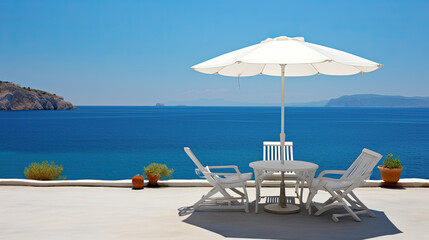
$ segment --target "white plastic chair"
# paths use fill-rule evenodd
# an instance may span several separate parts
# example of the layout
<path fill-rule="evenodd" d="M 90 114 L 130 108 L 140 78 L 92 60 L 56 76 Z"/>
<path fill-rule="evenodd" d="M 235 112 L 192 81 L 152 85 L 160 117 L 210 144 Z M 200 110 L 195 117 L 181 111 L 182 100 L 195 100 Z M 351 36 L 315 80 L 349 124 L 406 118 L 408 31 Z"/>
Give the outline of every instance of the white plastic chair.
<path fill-rule="evenodd" d="M 280 161 L 280 148 L 281 142 L 265 141 L 263 143 L 263 160 L 265 161 L 269 161 L 276 160 Z M 293 142 L 288 141 L 290 142 L 285 142 L 284 151 L 284 152 L 285 158 L 284 156 L 285 161 L 292 161 L 294 160 L 293 153 Z M 277 171 L 271 172 L 267 171 L 265 175 L 264 174 L 264 179 L 277 180 L 281 178 L 281 173 Z M 292 171 L 288 171 L 286 172 L 285 173 L 285 179 L 296 179 L 297 175 L 293 172 Z"/>
<path fill-rule="evenodd" d="M 247 180 L 251 179 L 253 173 L 240 173 L 240 172 L 237 166 L 209 166 L 203 167 L 203 166 L 188 147 L 185 147 L 184 150 L 196 165 L 197 166 L 196 173 L 198 175 L 205 178 L 213 187 L 209 192 L 193 205 L 194 210 L 205 210 L 228 209 L 244 209 L 247 214 L 249 211 L 249 202 L 246 188 Z M 229 169 L 235 169 L 235 173 L 215 173 L 210 170 L 217 169 Z M 226 191 L 229 189 L 233 192 L 239 195 L 239 197 L 234 197 Z M 213 197 L 216 193 L 220 193 L 223 197 Z M 243 192 L 236 189 L 237 188 L 242 188 Z"/>
<path fill-rule="evenodd" d="M 263 143 L 263 160 L 266 161 L 280 160 L 281 153 L 280 152 L 281 146 L 280 148 L 281 142 L 265 141 Z M 303 187 L 303 183 L 296 173 L 288 170 L 285 174 L 285 180 L 296 180 L 295 188 L 295 192 L 302 203 L 302 197 Z M 260 189 L 264 180 L 281 180 L 281 173 L 276 171 L 267 171 L 260 175 L 256 181 L 257 186 L 257 190 Z M 285 157 L 284 156 L 285 161 L 294 161 L 293 152 L 293 142 L 289 141 L 285 143 L 284 153 Z M 261 197 L 259 191 L 257 194 L 257 202 L 260 202 Z M 299 194 L 298 189 L 301 185 L 301 194 Z"/>
<path fill-rule="evenodd" d="M 333 214 L 332 218 L 334 222 L 339 222 L 339 217 L 350 216 L 356 221 L 362 221 L 357 215 L 367 213 L 372 217 L 376 215 L 370 211 L 357 197 L 353 192 L 353 190 L 361 185 L 364 181 L 369 179 L 374 168 L 383 156 L 371 150 L 364 148 L 359 156 L 349 168 L 347 171 L 330 170 L 322 171 L 317 178 L 312 181 L 306 207 L 311 215 L 311 210 L 312 200 L 319 190 L 324 190 L 331 194 L 331 197 L 321 205 L 314 204 L 318 210 L 314 215 L 319 215 L 330 209 L 338 207 L 343 207 L 349 213 L 341 214 Z M 336 174 L 343 175 L 338 179 L 325 177 L 326 174 Z M 350 203 L 351 207 L 348 206 Z"/>

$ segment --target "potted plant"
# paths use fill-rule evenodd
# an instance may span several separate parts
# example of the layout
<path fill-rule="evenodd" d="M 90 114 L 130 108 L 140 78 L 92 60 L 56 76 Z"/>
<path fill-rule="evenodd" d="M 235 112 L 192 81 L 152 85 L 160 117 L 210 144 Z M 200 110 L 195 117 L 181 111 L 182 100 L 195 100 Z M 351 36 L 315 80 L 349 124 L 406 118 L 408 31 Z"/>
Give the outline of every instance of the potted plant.
<path fill-rule="evenodd" d="M 169 178 L 171 177 L 174 171 L 174 169 L 170 169 L 164 164 L 154 163 L 152 163 L 146 167 L 144 167 L 144 172 L 147 177 L 149 181 L 149 186 L 158 186 L 158 179 Z"/>
<path fill-rule="evenodd" d="M 384 159 L 383 163 L 384 165 L 378 167 L 380 171 L 381 177 L 384 182 L 391 184 L 397 183 L 399 181 L 401 172 L 403 169 L 401 162 L 398 158 L 394 159 L 393 154 L 388 154 L 386 158 Z"/>

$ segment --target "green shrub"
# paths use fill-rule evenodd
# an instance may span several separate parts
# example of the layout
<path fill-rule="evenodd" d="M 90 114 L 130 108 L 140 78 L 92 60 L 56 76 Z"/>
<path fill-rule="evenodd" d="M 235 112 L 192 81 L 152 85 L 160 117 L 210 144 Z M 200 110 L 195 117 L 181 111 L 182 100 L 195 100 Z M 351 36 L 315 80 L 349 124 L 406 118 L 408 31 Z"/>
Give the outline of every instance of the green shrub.
<path fill-rule="evenodd" d="M 27 179 L 42 180 L 50 180 L 61 179 L 65 179 L 65 177 L 61 177 L 61 173 L 63 172 L 63 166 L 61 165 L 55 165 L 54 161 L 52 161 L 50 165 L 49 165 L 48 161 L 44 160 L 42 164 L 35 162 L 31 163 L 28 168 L 25 168 L 24 173 L 27 178 Z"/>
<path fill-rule="evenodd" d="M 401 168 L 402 167 L 401 162 L 397 157 L 396 160 L 393 156 L 393 154 L 388 154 L 386 158 L 384 159 L 383 163 L 385 168 L 393 169 L 397 168 Z"/>
<path fill-rule="evenodd" d="M 164 164 L 154 163 L 152 163 L 146 167 L 144 167 L 144 173 L 147 174 L 154 176 L 156 176 L 160 179 L 165 178 L 170 178 L 174 172 L 174 169 L 168 169 L 168 167 Z"/>

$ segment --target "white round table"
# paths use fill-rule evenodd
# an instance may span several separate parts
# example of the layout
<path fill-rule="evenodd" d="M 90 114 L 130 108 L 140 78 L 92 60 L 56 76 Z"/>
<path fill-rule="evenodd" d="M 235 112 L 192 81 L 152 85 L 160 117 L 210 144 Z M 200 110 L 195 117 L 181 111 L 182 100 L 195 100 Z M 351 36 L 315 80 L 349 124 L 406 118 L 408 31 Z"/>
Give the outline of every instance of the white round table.
<path fill-rule="evenodd" d="M 258 161 L 252 162 L 248 165 L 254 169 L 255 175 L 255 182 L 259 181 L 262 176 L 264 171 L 276 171 L 285 172 L 289 171 L 298 172 L 311 172 L 311 177 L 305 180 L 310 184 L 318 167 L 318 165 L 310 162 L 293 160 L 294 161 L 284 161 L 283 165 L 280 160 L 269 160 L 267 161 Z M 284 204 L 283 207 L 279 200 L 279 203 L 271 204 L 265 206 L 264 210 L 271 213 L 284 214 L 296 213 L 300 211 L 300 207 L 292 204 Z M 256 209 L 256 213 L 259 200 L 259 195 L 260 189 L 257 189 Z M 256 187 L 259 188 L 259 184 L 256 184 Z M 282 190 L 281 194 L 285 192 Z M 285 196 L 282 197 L 285 199 Z"/>

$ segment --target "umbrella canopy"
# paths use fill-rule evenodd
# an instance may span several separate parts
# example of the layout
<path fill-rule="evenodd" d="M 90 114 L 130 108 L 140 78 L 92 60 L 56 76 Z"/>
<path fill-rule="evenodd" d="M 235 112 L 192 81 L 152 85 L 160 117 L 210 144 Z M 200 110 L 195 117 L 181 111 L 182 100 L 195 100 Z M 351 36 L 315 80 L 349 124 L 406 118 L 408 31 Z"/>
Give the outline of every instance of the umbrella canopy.
<path fill-rule="evenodd" d="M 336 75 L 351 75 L 363 72 L 371 72 L 383 66 L 381 64 L 338 50 L 306 42 L 302 37 L 289 38 L 285 36 L 281 36 L 273 39 L 269 38 L 260 43 L 225 54 L 196 65 L 191 68 L 197 71 L 208 74 L 217 74 L 226 76 L 241 77 L 258 75 L 263 74 L 273 76 L 281 76 L 281 68 L 280 64 L 286 64 L 285 71 L 285 76 L 289 76 L 293 77 L 300 76 L 309 76 L 317 74 Z"/>
<path fill-rule="evenodd" d="M 285 135 L 284 132 L 284 77 L 287 76 L 295 77 L 300 76 L 309 76 L 317 74 L 334 75 L 351 75 L 363 72 L 370 72 L 382 67 L 381 64 L 338 50 L 306 42 L 303 37 L 290 38 L 285 36 L 281 36 L 273 39 L 269 38 L 258 44 L 243 48 L 217 57 L 196 65 L 191 68 L 197 71 L 208 74 L 216 74 L 235 77 L 242 77 L 259 75 L 282 76 L 282 82 L 281 111 L 280 158 L 283 165 L 285 155 L 284 150 Z M 295 210 L 286 210 L 286 204 L 284 186 L 284 172 L 281 172 L 282 177 L 280 189 L 280 194 L 279 207 L 275 206 L 269 212 L 285 213 L 296 212 Z"/>
<path fill-rule="evenodd" d="M 284 137 L 284 76 L 289 76 L 293 77 L 302 76 L 309 76 L 317 74 L 334 75 L 351 75 L 363 72 L 371 72 L 383 66 L 378 63 L 338 50 L 306 42 L 303 37 L 290 38 L 285 36 L 281 36 L 273 39 L 269 38 L 260 43 L 231 52 L 227 53 L 191 67 L 193 69 L 200 72 L 208 74 L 216 74 L 235 77 L 242 77 L 259 75 L 282 76 L 282 98 L 281 129 L 280 140 L 283 147 Z M 284 162 L 283 153 L 281 155 L 281 161 Z"/>

